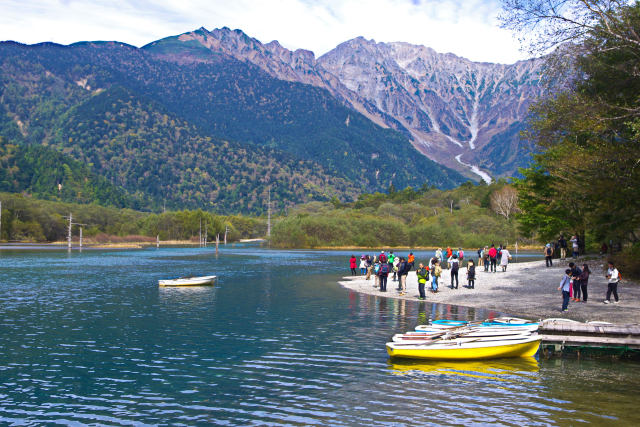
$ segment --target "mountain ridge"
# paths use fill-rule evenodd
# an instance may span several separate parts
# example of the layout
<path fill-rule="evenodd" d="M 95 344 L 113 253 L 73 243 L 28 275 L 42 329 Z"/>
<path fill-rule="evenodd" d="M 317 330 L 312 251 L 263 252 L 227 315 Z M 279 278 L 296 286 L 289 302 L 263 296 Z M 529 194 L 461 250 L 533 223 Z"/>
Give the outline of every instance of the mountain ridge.
<path fill-rule="evenodd" d="M 439 53 L 431 48 L 404 42 L 379 43 L 361 36 L 344 42 L 318 58 L 312 52 L 302 49 L 291 51 L 274 41 L 264 44 L 241 31 L 225 28 L 208 31 L 203 28 L 173 37 L 184 42 L 197 42 L 211 51 L 229 55 L 241 61 L 252 63 L 271 75 L 280 79 L 308 84 L 326 89 L 345 105 L 358 111 L 379 125 L 396 129 L 409 137 L 417 150 L 432 159 L 463 172 L 468 176 L 477 175 L 484 179 L 493 176 L 509 176 L 526 163 L 533 148 L 524 144 L 512 130 L 514 123 L 521 128 L 530 103 L 543 93 L 543 87 L 538 83 L 543 61 L 536 59 L 523 60 L 510 64 L 475 62 L 451 53 Z M 505 146 L 513 153 L 506 162 L 491 161 Z M 445 93 L 452 87 L 458 95 Z M 481 167 L 490 173 L 480 172 Z"/>

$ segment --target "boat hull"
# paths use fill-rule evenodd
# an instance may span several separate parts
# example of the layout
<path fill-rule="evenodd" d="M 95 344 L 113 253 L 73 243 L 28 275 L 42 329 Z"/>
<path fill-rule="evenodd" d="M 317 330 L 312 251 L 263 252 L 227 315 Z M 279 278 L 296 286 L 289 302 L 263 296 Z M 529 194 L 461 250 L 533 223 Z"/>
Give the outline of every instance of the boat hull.
<path fill-rule="evenodd" d="M 159 280 L 159 286 L 210 286 L 214 285 L 216 280 L 217 276 L 205 276 L 203 277 L 185 278 L 166 280 Z"/>
<path fill-rule="evenodd" d="M 393 358 L 429 359 L 432 360 L 476 360 L 487 359 L 534 356 L 537 352 L 539 348 L 541 337 L 530 337 L 517 342 L 509 341 L 484 342 L 480 340 L 477 342 L 468 342 L 459 344 L 453 343 L 437 343 L 425 345 L 409 345 L 397 343 L 387 343 L 387 353 Z"/>

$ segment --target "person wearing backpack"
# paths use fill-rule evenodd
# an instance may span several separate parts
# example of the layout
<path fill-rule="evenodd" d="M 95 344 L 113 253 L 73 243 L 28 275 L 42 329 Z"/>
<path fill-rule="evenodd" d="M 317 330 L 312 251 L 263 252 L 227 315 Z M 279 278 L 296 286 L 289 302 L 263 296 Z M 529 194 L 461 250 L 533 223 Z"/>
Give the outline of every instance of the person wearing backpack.
<path fill-rule="evenodd" d="M 547 243 L 543 251 L 543 253 L 545 257 L 546 267 L 552 267 L 553 265 L 552 259 L 553 255 L 553 249 L 550 243 Z"/>
<path fill-rule="evenodd" d="M 411 265 L 404 258 L 400 258 L 400 262 L 398 270 L 398 274 L 400 287 L 400 295 L 406 295 L 406 283 L 408 274 L 411 269 Z"/>
<path fill-rule="evenodd" d="M 429 279 L 429 269 L 424 267 L 424 266 L 421 262 L 417 271 L 416 272 L 418 280 L 419 300 L 426 300 L 425 289 L 425 285 Z"/>
<path fill-rule="evenodd" d="M 387 288 L 387 280 L 390 270 L 389 264 L 387 263 L 381 263 L 379 268 L 378 275 L 380 283 L 380 290 L 381 292 L 385 292 L 387 291 L 386 286 Z"/>
<path fill-rule="evenodd" d="M 404 291 L 403 289 L 402 280 L 402 275 L 406 266 L 406 262 L 403 257 L 400 257 L 396 260 L 398 260 L 397 265 L 394 265 L 394 276 L 397 274 L 398 283 L 397 290 L 402 295 Z"/>
<path fill-rule="evenodd" d="M 387 257 L 384 251 L 381 251 L 380 255 L 379 255 L 378 259 L 380 263 L 386 263 L 387 261 Z"/>
<path fill-rule="evenodd" d="M 607 280 L 608 278 L 608 285 L 606 297 L 604 301 L 605 304 L 609 304 L 611 302 L 610 298 L 612 293 L 615 299 L 614 304 L 619 304 L 619 299 L 617 289 L 618 284 L 621 280 L 621 276 L 619 272 L 616 268 L 613 261 L 608 261 L 608 269 L 606 275 Z"/>
<path fill-rule="evenodd" d="M 460 249 L 459 247 L 458 252 L 458 259 L 461 264 L 464 258 L 464 253 L 461 247 Z"/>

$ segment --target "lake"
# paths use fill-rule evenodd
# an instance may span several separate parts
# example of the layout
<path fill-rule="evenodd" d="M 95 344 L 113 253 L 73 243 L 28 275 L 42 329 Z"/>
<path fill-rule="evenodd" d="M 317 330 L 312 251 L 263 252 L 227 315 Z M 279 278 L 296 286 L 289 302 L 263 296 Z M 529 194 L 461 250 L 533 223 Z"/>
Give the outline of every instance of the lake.
<path fill-rule="evenodd" d="M 497 313 L 462 307 L 386 299 L 349 292 L 336 284 L 340 276 L 349 274 L 348 261 L 351 251 L 279 251 L 250 246 L 226 247 L 216 256 L 212 248 L 174 248 L 116 251 L 89 250 L 72 252 L 45 250 L 0 250 L 0 423 L 22 425 L 63 424 L 136 425 L 427 425 L 563 425 L 589 423 L 640 424 L 637 404 L 640 391 L 640 364 L 626 361 L 544 360 L 520 359 L 477 362 L 391 363 L 384 348 L 392 334 L 409 330 L 431 318 L 481 319 Z M 217 287 L 158 288 L 157 280 L 187 275 L 219 275 Z"/>

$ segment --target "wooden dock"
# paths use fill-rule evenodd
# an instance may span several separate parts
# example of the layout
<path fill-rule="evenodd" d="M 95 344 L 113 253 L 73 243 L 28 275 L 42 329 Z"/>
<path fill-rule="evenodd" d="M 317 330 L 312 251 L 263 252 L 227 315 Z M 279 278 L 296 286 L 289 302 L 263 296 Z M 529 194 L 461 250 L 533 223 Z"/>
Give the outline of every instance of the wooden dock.
<path fill-rule="evenodd" d="M 558 354 L 574 353 L 579 357 L 584 354 L 601 355 L 610 355 L 640 357 L 640 325 L 620 325 L 597 323 L 585 323 L 548 319 L 541 322 L 538 332 L 542 337 L 541 350 L 542 354 L 547 357 Z"/>

